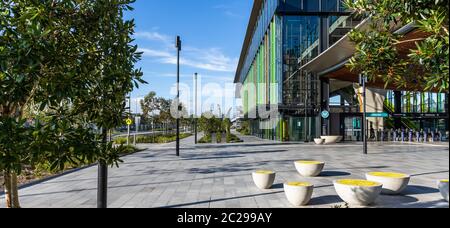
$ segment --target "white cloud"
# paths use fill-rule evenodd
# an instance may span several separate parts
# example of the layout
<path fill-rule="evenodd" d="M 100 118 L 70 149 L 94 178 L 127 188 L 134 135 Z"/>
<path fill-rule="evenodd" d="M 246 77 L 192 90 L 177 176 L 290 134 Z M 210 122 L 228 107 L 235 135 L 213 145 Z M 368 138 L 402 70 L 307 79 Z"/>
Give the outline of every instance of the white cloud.
<path fill-rule="evenodd" d="M 223 13 L 227 16 L 233 18 L 243 18 L 243 16 L 239 14 L 237 14 L 231 11 L 232 10 L 227 10 Z"/>
<path fill-rule="evenodd" d="M 173 55 L 169 52 L 160 50 L 155 50 L 147 48 L 140 48 L 139 47 L 138 52 L 143 52 L 143 56 L 146 57 L 154 57 L 171 58 L 172 56 Z"/>
<path fill-rule="evenodd" d="M 243 18 L 243 16 L 232 11 L 236 7 L 234 7 L 230 5 L 223 4 L 219 4 L 212 7 L 213 9 L 222 11 L 223 14 L 231 18 Z"/>
<path fill-rule="evenodd" d="M 171 38 L 169 36 L 156 32 L 136 32 L 133 37 L 145 39 L 153 41 L 155 41 L 170 42 Z"/>
<path fill-rule="evenodd" d="M 216 72 L 235 72 L 238 61 L 238 59 L 226 56 L 220 48 L 207 48 L 205 49 L 187 46 L 182 49 L 180 61 L 180 64 L 191 67 Z M 175 65 L 177 62 L 176 51 L 171 49 L 170 50 L 169 36 L 153 32 L 143 32 L 139 33 L 141 37 L 146 37 L 155 41 L 164 43 L 166 45 L 159 45 L 159 49 L 149 48 L 139 48 L 139 52 L 143 52 L 143 57 L 148 57 L 161 63 Z"/>

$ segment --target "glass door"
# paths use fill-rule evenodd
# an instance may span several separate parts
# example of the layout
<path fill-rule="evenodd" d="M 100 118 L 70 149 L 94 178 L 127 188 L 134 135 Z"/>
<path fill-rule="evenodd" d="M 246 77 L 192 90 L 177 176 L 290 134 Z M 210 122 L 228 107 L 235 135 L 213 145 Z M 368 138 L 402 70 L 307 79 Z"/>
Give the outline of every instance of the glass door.
<path fill-rule="evenodd" d="M 361 141 L 362 139 L 362 117 L 345 117 L 344 125 L 344 140 L 347 141 Z"/>

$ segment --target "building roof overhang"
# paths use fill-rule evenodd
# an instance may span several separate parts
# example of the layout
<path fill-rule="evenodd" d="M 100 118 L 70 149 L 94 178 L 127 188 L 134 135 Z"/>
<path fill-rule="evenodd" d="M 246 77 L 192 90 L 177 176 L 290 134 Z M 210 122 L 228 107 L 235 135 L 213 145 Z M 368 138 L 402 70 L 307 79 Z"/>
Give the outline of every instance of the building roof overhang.
<path fill-rule="evenodd" d="M 350 39 L 349 34 L 347 34 L 337 42 L 324 52 L 300 68 L 300 70 L 317 73 L 321 79 L 332 79 L 356 83 L 360 82 L 358 73 L 352 72 L 346 65 L 354 54 L 356 53 L 355 44 Z M 415 23 L 411 23 L 404 26 L 395 28 L 394 32 L 405 36 L 401 40 L 411 40 L 421 38 L 425 38 L 429 35 L 415 28 Z M 416 44 L 413 42 L 405 42 L 397 46 L 397 50 L 399 51 L 400 55 L 406 57 L 411 49 L 415 48 Z M 389 89 L 395 90 L 400 88 L 394 85 L 387 85 L 381 80 L 368 82 L 368 86 L 376 88 Z M 365 30 L 370 28 L 370 23 L 371 19 L 367 18 L 358 25 L 355 29 Z M 417 85 L 412 85 L 406 88 L 402 88 L 405 90 L 420 90 L 423 88 L 418 88 Z"/>

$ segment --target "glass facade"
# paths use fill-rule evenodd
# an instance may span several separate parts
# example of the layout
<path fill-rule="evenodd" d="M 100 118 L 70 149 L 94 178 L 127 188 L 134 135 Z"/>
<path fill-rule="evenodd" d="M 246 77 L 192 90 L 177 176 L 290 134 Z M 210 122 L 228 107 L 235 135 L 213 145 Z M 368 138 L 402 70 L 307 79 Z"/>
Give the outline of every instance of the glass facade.
<path fill-rule="evenodd" d="M 400 98 L 400 102 L 395 102 L 396 99 L 394 91 L 388 91 L 385 104 L 388 111 L 394 113 L 397 109 L 403 117 L 401 119 L 402 127 L 405 127 L 416 130 L 427 130 L 444 132 L 448 131 L 448 119 L 445 117 L 448 112 L 448 99 L 446 94 L 441 93 L 419 92 L 415 92 L 405 91 L 399 92 Z M 386 128 L 395 128 L 395 126 L 391 125 Z M 400 104 L 400 107 L 397 107 L 396 104 Z"/>
<path fill-rule="evenodd" d="M 446 109 L 448 102 L 446 99 L 446 95 L 441 93 L 416 92 L 403 91 L 401 94 L 401 106 L 400 108 L 402 113 L 430 114 L 442 113 L 446 113 Z M 394 91 L 388 91 L 386 103 L 391 110 L 396 110 L 395 102 L 395 98 Z"/>
<path fill-rule="evenodd" d="M 247 90 L 243 95 L 244 114 L 249 118 L 249 113 L 253 113 L 259 105 L 276 104 L 283 106 L 295 106 L 301 109 L 294 112 L 280 108 L 280 120 L 275 129 L 261 130 L 261 125 L 267 125 L 271 123 L 258 119 L 252 120 L 252 133 L 263 138 L 281 141 L 296 141 L 305 140 L 308 136 L 315 135 L 317 118 L 307 108 L 318 102 L 319 90 L 318 80 L 315 75 L 297 71 L 298 63 L 305 64 L 320 54 L 320 47 L 321 27 L 336 30 L 346 25 L 347 19 L 341 19 L 339 13 L 342 9 L 341 0 L 263 0 L 251 37 L 251 41 L 246 50 L 242 67 L 239 71 L 240 81 Z"/>
<path fill-rule="evenodd" d="M 304 76 L 298 73 L 298 62 L 306 63 L 308 62 L 319 54 L 319 16 L 285 16 L 283 19 L 283 104 L 288 105 L 300 105 L 304 103 L 304 97 L 301 96 L 301 89 L 302 83 L 299 83 Z"/>
<path fill-rule="evenodd" d="M 333 84 L 337 80 L 330 80 L 320 81 L 317 72 L 298 71 L 303 66 L 332 46 L 363 20 L 350 16 L 345 10 L 341 0 L 263 0 L 260 7 L 255 7 L 259 12 L 252 12 L 252 25 L 246 38 L 247 49 L 241 57 L 237 76 L 245 88 L 250 88 L 242 95 L 244 115 L 250 119 L 251 133 L 262 138 L 280 141 L 298 141 L 309 140 L 322 134 L 342 134 L 346 140 L 361 140 L 362 131 L 361 127 L 362 117 L 357 93 L 353 84 Z M 442 130 L 448 130 L 448 120 L 442 117 L 448 112 L 448 98 L 447 94 L 411 92 L 401 92 L 401 100 L 395 99 L 394 91 L 388 91 L 386 96 L 385 111 L 406 116 L 401 123 L 410 128 L 428 128 Z M 250 117 L 249 113 L 256 113 L 257 107 L 273 104 L 279 105 L 279 120 L 275 127 L 269 120 Z M 322 110 L 329 110 L 331 114 L 327 124 L 319 115 Z M 398 116 L 395 121 L 387 120 L 385 126 L 389 124 L 398 126 Z"/>
<path fill-rule="evenodd" d="M 299 13 L 304 12 L 308 13 L 329 12 L 337 12 L 344 9 L 340 7 L 342 7 L 342 2 L 339 0 L 280 0 L 280 6 L 279 11 L 290 13 Z"/>

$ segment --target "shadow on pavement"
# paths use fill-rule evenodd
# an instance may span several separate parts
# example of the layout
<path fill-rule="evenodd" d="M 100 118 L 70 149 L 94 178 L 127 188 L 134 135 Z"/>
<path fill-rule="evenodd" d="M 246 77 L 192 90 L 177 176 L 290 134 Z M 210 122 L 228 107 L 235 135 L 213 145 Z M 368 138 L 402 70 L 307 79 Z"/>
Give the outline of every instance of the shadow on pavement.
<path fill-rule="evenodd" d="M 337 171 L 325 171 L 320 174 L 320 177 L 333 177 L 346 176 L 350 176 L 351 174 L 352 173 Z"/>
<path fill-rule="evenodd" d="M 162 207 L 160 208 L 170 208 L 187 207 L 197 205 L 205 204 L 210 203 L 223 201 L 240 199 L 245 198 L 263 196 L 276 194 L 283 193 L 283 191 L 277 191 L 279 192 L 274 192 L 268 193 L 258 194 L 241 196 L 225 198 L 214 199 L 196 202 L 180 204 L 172 205 L 170 205 Z"/>
<path fill-rule="evenodd" d="M 440 191 L 436 188 L 424 187 L 426 186 L 424 186 L 411 185 L 407 187 L 403 193 L 403 195 L 411 195 L 426 194 L 439 193 Z"/>
<path fill-rule="evenodd" d="M 328 196 L 324 196 L 316 197 L 312 199 L 311 200 L 309 204 L 311 206 L 327 205 L 330 204 L 344 203 L 338 196 L 334 195 L 326 195 Z"/>

